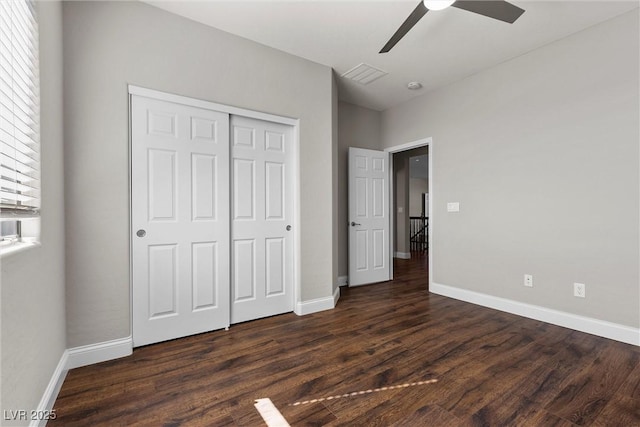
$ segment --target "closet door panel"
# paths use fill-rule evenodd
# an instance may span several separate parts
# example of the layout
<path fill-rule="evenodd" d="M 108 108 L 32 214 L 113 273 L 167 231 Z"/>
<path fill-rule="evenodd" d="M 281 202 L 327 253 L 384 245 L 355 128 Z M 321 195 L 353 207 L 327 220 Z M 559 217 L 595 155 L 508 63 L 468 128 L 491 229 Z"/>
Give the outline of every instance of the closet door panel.
<path fill-rule="evenodd" d="M 230 300 L 229 159 L 229 118 L 227 114 L 136 95 L 131 96 L 131 172 L 133 308 L 133 342 L 138 346 L 228 327 L 230 319 Z"/>
<path fill-rule="evenodd" d="M 291 126 L 231 115 L 232 199 L 232 244 L 237 248 L 252 241 L 251 250 L 232 250 L 232 280 L 235 284 L 232 291 L 231 324 L 292 311 L 293 307 L 293 189 L 293 132 Z"/>

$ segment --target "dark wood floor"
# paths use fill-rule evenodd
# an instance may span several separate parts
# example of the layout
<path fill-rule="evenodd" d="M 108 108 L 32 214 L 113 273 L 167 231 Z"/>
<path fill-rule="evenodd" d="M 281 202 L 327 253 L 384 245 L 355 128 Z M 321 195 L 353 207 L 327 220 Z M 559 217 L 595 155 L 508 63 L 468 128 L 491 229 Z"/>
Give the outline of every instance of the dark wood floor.
<path fill-rule="evenodd" d="M 254 406 L 255 399 L 269 398 L 292 426 L 300 425 L 401 426 L 451 426 L 466 425 L 509 426 L 640 426 L 640 348 L 434 295 L 426 292 L 426 257 L 397 262 L 395 281 L 369 286 L 344 290 L 336 309 L 302 317 L 289 314 L 232 326 L 231 331 L 218 331 L 136 349 L 130 357 L 70 371 L 55 404 L 58 418 L 48 425 L 80 426 L 183 425 L 206 426 L 265 425 Z"/>

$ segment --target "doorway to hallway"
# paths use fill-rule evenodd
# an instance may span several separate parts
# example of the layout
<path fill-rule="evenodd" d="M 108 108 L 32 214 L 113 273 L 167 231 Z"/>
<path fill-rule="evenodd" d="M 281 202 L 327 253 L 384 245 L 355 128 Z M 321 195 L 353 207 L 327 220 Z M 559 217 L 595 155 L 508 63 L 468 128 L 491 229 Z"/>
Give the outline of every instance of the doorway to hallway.
<path fill-rule="evenodd" d="M 428 287 L 428 274 L 431 264 L 430 237 L 432 233 L 432 224 L 430 220 L 430 214 L 433 201 L 432 180 L 432 158 L 431 154 L 432 144 L 431 137 L 387 149 L 391 156 L 391 204 L 392 222 L 391 231 L 392 239 L 393 269 L 399 268 L 404 272 L 408 268 L 416 268 L 416 273 L 424 278 L 426 287 Z M 391 278 L 395 277 L 394 271 Z"/>

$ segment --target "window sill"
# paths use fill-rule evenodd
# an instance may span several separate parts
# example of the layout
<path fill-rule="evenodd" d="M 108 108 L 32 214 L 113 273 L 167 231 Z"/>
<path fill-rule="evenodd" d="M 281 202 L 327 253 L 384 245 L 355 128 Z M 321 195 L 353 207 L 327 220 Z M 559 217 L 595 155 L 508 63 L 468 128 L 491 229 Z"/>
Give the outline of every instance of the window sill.
<path fill-rule="evenodd" d="M 4 245 L 0 245 L 0 257 L 3 258 L 19 253 L 23 252 L 31 248 L 35 247 L 40 246 L 40 242 L 30 241 L 17 241 L 19 242 L 14 242 Z"/>

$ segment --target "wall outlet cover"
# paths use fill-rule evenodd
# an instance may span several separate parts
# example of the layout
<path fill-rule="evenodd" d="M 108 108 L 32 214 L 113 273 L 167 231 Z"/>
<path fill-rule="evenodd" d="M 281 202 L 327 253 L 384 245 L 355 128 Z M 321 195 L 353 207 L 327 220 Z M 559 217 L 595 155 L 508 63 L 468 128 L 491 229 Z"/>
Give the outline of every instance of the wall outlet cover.
<path fill-rule="evenodd" d="M 529 287 L 533 287 L 533 276 L 528 274 L 525 274 L 524 277 L 524 286 Z"/>
<path fill-rule="evenodd" d="M 584 298 L 586 297 L 586 288 L 585 284 L 581 283 L 574 283 L 574 295 L 575 297 Z"/>

